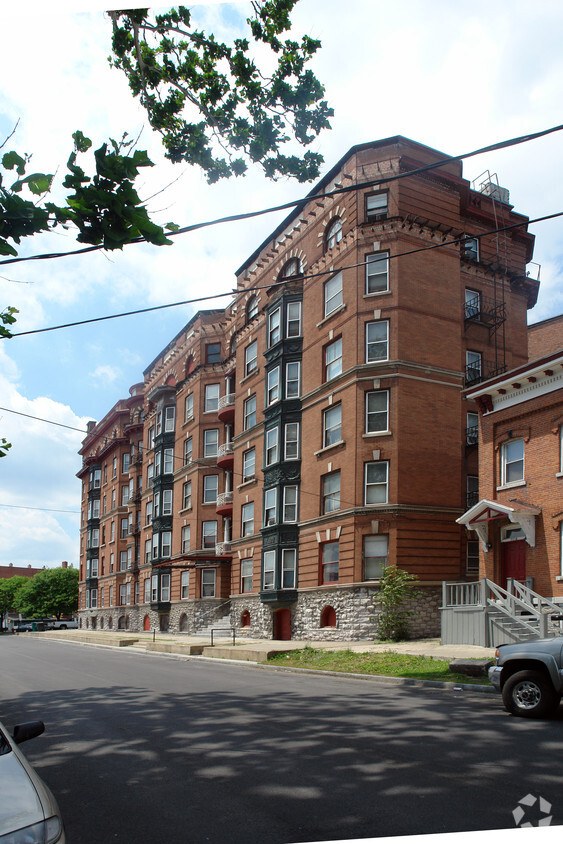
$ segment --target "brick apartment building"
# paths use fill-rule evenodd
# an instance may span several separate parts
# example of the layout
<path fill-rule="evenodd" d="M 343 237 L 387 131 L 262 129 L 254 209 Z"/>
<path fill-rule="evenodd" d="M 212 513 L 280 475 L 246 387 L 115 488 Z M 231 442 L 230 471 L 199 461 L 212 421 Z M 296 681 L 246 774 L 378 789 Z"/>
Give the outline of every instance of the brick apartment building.
<path fill-rule="evenodd" d="M 440 583 L 477 574 L 478 559 L 457 520 L 478 493 L 477 404 L 464 398 L 464 388 L 527 362 L 526 314 L 536 301 L 538 283 L 525 273 L 534 247 L 523 216 L 512 211 L 506 190 L 488 180 L 477 191 L 462 177 L 461 163 L 402 136 L 353 147 L 237 271 L 237 292 L 228 308 L 198 312 L 144 371 L 144 379 L 97 424 L 91 423 L 83 444 L 80 614 L 82 626 L 196 632 L 226 615 L 251 636 L 282 638 L 365 638 L 376 634 L 375 603 L 379 577 L 385 565 L 394 564 L 418 575 L 423 586 L 412 636 L 439 632 Z M 523 224 L 499 236 L 488 231 L 515 223 Z M 419 170 L 445 159 L 438 169 Z"/>

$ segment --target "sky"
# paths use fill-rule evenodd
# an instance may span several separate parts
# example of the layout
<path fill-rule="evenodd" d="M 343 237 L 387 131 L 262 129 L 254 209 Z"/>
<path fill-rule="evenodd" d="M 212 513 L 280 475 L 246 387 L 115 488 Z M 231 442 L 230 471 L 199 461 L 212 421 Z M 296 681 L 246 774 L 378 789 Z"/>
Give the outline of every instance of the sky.
<path fill-rule="evenodd" d="M 562 123 L 563 81 L 563 5 L 557 0 L 475 0 L 469 5 L 443 0 L 403 0 L 399 3 L 370 0 L 299 0 L 292 16 L 295 34 L 319 38 L 323 45 L 310 66 L 326 88 L 326 97 L 335 112 L 331 125 L 311 147 L 325 158 L 323 175 L 352 145 L 401 134 L 453 156 Z M 193 315 L 193 305 L 0 341 L 0 434 L 14 445 L 0 464 L 0 564 L 58 567 L 64 559 L 78 565 L 80 489 L 78 453 L 88 419 L 98 420 L 142 378 L 143 370 Z M 157 222 L 174 221 L 181 225 L 262 208 L 300 198 L 312 188 L 289 180 L 268 181 L 255 169 L 246 176 L 209 186 L 197 168 L 165 162 L 159 137 L 150 130 L 121 73 L 108 65 L 111 28 L 98 0 L 11 3 L 2 13 L 0 143 L 18 126 L 5 148 L 32 154 L 33 170 L 64 173 L 74 131 L 81 129 L 98 147 L 107 139 L 141 135 L 138 147 L 147 150 L 156 166 L 142 175 L 139 191 Z M 233 288 L 235 271 L 286 215 L 280 213 L 177 236 L 173 246 L 132 245 L 121 251 L 0 266 L 0 310 L 9 305 L 20 310 L 14 331 L 26 331 L 204 296 L 224 294 Z M 515 210 L 532 218 L 563 211 L 563 132 L 464 162 L 464 177 L 472 181 L 488 170 L 509 192 Z M 534 261 L 541 266 L 539 300 L 529 315 L 530 323 L 563 313 L 563 226 L 558 219 L 530 226 L 536 237 Z M 188 3 L 199 25 L 227 40 L 243 35 L 251 3 Z M 18 250 L 21 256 L 76 248 L 71 231 L 30 238 Z M 228 297 L 206 301 L 202 307 L 224 307 Z M 29 418 L 40 417 L 58 425 Z"/>

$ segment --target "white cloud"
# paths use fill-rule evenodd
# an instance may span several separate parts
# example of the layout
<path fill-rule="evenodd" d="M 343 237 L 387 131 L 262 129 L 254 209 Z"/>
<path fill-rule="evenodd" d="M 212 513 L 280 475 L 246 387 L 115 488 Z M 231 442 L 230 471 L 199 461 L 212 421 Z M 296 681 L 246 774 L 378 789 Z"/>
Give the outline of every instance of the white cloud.
<path fill-rule="evenodd" d="M 98 366 L 94 371 L 89 373 L 89 377 L 96 382 L 98 387 L 104 387 L 116 381 L 121 376 L 121 371 L 118 367 L 107 364 Z"/>

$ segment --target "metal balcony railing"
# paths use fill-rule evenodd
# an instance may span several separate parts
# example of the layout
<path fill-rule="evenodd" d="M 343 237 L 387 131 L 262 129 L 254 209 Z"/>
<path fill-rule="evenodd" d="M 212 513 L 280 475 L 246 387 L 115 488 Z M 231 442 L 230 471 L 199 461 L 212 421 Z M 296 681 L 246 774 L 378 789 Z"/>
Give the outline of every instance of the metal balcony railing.
<path fill-rule="evenodd" d="M 231 491 L 221 493 L 217 497 L 216 504 L 217 508 L 228 505 L 233 503 L 233 492 Z"/>
<path fill-rule="evenodd" d="M 235 393 L 230 393 L 220 397 L 218 403 L 218 410 L 220 411 L 226 408 L 235 406 L 235 400 L 236 396 Z"/>

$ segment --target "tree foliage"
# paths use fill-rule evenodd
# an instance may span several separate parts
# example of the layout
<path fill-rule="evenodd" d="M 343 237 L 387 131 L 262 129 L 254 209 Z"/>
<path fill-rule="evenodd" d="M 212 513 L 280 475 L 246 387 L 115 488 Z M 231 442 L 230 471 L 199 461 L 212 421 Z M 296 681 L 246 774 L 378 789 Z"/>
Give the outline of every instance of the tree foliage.
<path fill-rule="evenodd" d="M 29 578 L 22 576 L 12 576 L 14 577 L 0 579 L 0 629 L 3 627 L 4 619 L 8 612 L 17 611 L 18 605 L 18 592 L 28 584 Z"/>
<path fill-rule="evenodd" d="M 302 157 L 281 152 L 280 147 L 293 140 L 307 147 L 328 124 L 333 112 L 323 98 L 324 88 L 306 64 L 320 47 L 320 42 L 305 35 L 298 41 L 279 37 L 291 28 L 290 14 L 298 0 L 264 0 L 252 3 L 254 15 L 247 20 L 253 45 L 268 45 L 275 66 L 271 72 L 261 70 L 249 53 L 249 38 L 237 38 L 231 46 L 193 27 L 190 10 L 182 5 L 163 14 L 153 14 L 147 8 L 109 12 L 113 25 L 111 64 L 125 73 L 132 91 L 146 110 L 150 125 L 162 135 L 167 157 L 174 162 L 183 161 L 200 165 L 211 184 L 224 177 L 244 174 L 248 161 L 259 164 L 268 177 L 292 176 L 303 182 L 317 178 L 323 158 L 320 154 L 307 150 Z"/>
<path fill-rule="evenodd" d="M 408 633 L 408 622 L 414 611 L 407 608 L 406 603 L 415 598 L 420 594 L 416 587 L 418 577 L 402 569 L 390 565 L 385 570 L 380 579 L 380 587 L 375 601 L 381 608 L 378 620 L 377 639 L 397 641 L 407 638 Z"/>
<path fill-rule="evenodd" d="M 27 617 L 59 616 L 74 613 L 78 606 L 78 589 L 79 573 L 77 569 L 61 567 L 41 570 L 18 591 L 16 596 L 17 604 L 16 608 Z"/>

